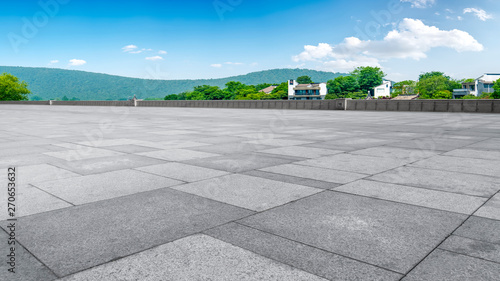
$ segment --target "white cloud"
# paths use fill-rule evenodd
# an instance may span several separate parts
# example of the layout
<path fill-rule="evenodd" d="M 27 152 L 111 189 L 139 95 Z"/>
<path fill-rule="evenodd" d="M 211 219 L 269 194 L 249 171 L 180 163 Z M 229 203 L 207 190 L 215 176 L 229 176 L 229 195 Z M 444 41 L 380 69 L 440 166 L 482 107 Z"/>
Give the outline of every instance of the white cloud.
<path fill-rule="evenodd" d="M 232 65 L 243 65 L 243 63 L 237 62 L 226 62 L 223 64 Z"/>
<path fill-rule="evenodd" d="M 143 48 L 138 50 L 133 51 L 129 51 L 128 53 L 135 54 L 137 54 L 148 51 L 152 51 L 154 50 L 150 49 Z"/>
<path fill-rule="evenodd" d="M 471 13 L 472 13 L 482 21 L 485 21 L 489 19 L 492 19 L 493 17 L 492 15 L 487 13 L 486 11 L 482 9 L 470 8 L 465 8 L 463 12 L 464 14 Z"/>
<path fill-rule="evenodd" d="M 298 55 L 293 57 L 293 60 L 297 62 L 300 61 L 309 61 L 324 58 L 329 56 L 334 53 L 333 52 L 333 47 L 326 43 L 320 43 L 316 46 L 308 45 L 304 46 L 305 51 Z"/>
<path fill-rule="evenodd" d="M 222 64 L 212 64 L 209 66 L 216 68 L 221 68 L 222 66 Z"/>
<path fill-rule="evenodd" d="M 399 24 L 398 28 L 389 32 L 382 41 L 362 40 L 355 37 L 345 38 L 342 43 L 332 46 L 326 43 L 321 43 L 316 46 L 305 45 L 303 52 L 291 58 L 296 62 L 303 61 L 314 61 L 321 62 L 326 67 L 339 70 L 347 70 L 361 65 L 380 66 L 380 61 L 396 58 L 404 59 L 409 58 L 417 60 L 428 57 L 426 53 L 433 48 L 440 47 L 445 47 L 453 49 L 458 52 L 471 51 L 483 51 L 483 46 L 467 32 L 455 29 L 449 31 L 441 30 L 434 26 L 427 26 L 420 20 L 410 19 L 406 18 Z"/>
<path fill-rule="evenodd" d="M 122 48 L 123 52 L 131 52 L 137 49 L 138 47 L 135 45 L 130 45 L 126 46 Z"/>
<path fill-rule="evenodd" d="M 145 52 L 150 52 L 154 50 L 149 48 L 147 49 L 145 48 L 139 49 L 139 47 L 135 45 L 129 45 L 122 48 L 123 52 L 131 54 L 139 54 Z M 166 53 L 165 51 L 160 51 L 159 54 L 166 54 Z"/>
<path fill-rule="evenodd" d="M 51 60 L 48 65 L 51 65 L 59 63 L 59 60 Z"/>
<path fill-rule="evenodd" d="M 163 50 L 159 50 L 158 53 L 159 54 L 167 54 L 167 52 Z"/>
<path fill-rule="evenodd" d="M 152 57 L 147 57 L 144 59 L 148 60 L 155 61 L 161 60 L 164 60 L 164 58 L 160 56 L 154 56 Z"/>
<path fill-rule="evenodd" d="M 127 53 L 134 54 L 138 54 L 143 52 L 145 50 L 143 49 L 139 49 L 141 50 L 130 51 Z"/>
<path fill-rule="evenodd" d="M 436 0 L 401 0 L 401 2 L 408 2 L 412 4 L 411 6 L 414 8 L 426 8 L 431 6 L 435 4 Z"/>
<path fill-rule="evenodd" d="M 69 61 L 69 65 L 72 66 L 79 66 L 83 65 L 87 63 L 85 60 L 75 59 L 73 59 Z"/>

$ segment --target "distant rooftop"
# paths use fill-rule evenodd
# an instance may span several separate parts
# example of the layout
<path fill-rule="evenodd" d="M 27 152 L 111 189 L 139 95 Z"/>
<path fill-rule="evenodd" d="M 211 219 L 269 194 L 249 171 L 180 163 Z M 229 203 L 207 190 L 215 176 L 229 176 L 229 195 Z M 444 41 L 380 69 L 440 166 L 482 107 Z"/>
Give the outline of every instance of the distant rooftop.
<path fill-rule="evenodd" d="M 277 89 L 277 86 L 271 86 L 267 87 L 259 91 L 259 92 L 263 92 L 267 94 L 271 93 L 276 87 Z"/>

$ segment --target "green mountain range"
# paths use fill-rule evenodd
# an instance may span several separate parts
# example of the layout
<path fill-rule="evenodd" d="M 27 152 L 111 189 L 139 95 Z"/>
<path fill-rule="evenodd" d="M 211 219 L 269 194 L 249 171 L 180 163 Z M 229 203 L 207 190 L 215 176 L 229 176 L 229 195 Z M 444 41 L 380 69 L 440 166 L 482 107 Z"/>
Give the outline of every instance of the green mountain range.
<path fill-rule="evenodd" d="M 29 97 L 37 96 L 45 100 L 66 97 L 71 98 L 75 97 L 81 100 L 117 100 L 130 98 L 135 94 L 139 99 L 152 98 L 162 98 L 170 94 L 175 94 L 192 90 L 195 86 L 208 85 L 223 87 L 228 81 L 237 81 L 249 85 L 254 85 L 265 83 L 278 84 L 305 75 L 310 76 L 314 82 L 324 82 L 344 74 L 303 69 L 277 69 L 255 72 L 244 75 L 215 79 L 183 80 L 152 80 L 117 76 L 81 71 L 50 68 L 40 68 L 22 67 L 0 66 L 0 74 L 6 72 L 18 77 L 19 79 L 27 82 L 32 93 Z"/>

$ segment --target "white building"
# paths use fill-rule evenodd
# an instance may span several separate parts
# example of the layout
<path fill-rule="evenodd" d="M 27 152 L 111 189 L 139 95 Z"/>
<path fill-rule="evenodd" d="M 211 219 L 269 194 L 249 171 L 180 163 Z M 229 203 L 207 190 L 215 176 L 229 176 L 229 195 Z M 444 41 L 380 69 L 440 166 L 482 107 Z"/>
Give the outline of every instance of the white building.
<path fill-rule="evenodd" d="M 376 87 L 369 91 L 368 95 L 373 98 L 385 97 L 389 97 L 391 96 L 393 83 L 392 81 L 384 79 L 382 84 Z"/>
<path fill-rule="evenodd" d="M 467 95 L 481 96 L 484 93 L 493 93 L 494 91 L 493 86 L 498 79 L 500 79 L 500 74 L 496 73 L 487 73 L 476 79 L 474 82 L 466 83 L 462 83 L 462 89 L 455 89 L 453 92 L 453 98 L 461 97 Z"/>
<path fill-rule="evenodd" d="M 324 100 L 327 93 L 327 83 L 299 84 L 294 80 L 288 80 L 288 100 Z"/>

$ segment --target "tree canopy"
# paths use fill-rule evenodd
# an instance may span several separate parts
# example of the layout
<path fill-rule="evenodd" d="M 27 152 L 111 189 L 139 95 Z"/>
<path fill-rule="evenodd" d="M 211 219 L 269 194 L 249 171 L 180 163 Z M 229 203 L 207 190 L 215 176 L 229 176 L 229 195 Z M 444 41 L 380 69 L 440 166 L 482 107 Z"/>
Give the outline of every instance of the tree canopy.
<path fill-rule="evenodd" d="M 493 92 L 495 93 L 492 93 L 491 97 L 495 99 L 500 99 L 500 79 L 498 79 L 495 83 L 493 87 L 495 91 Z"/>
<path fill-rule="evenodd" d="M 398 96 L 399 95 L 413 95 L 417 93 L 417 82 L 416 82 L 412 80 L 405 80 L 394 84 L 393 87 L 394 91 L 392 95 L 394 97 Z"/>
<path fill-rule="evenodd" d="M 24 81 L 20 82 L 18 78 L 12 75 L 7 73 L 3 73 L 0 77 L 0 100 L 5 101 L 11 101 L 28 100 L 28 96 L 31 92 L 28 88 L 28 84 Z"/>
<path fill-rule="evenodd" d="M 303 84 L 309 84 L 313 83 L 313 82 L 310 76 L 302 76 L 298 77 L 296 81 L 298 82 L 296 83 Z"/>
<path fill-rule="evenodd" d="M 256 85 L 247 85 L 240 82 L 230 81 L 226 83 L 224 90 L 216 86 L 203 85 L 194 87 L 193 91 L 189 91 L 178 94 L 173 94 L 165 96 L 164 100 L 254 100 L 277 99 L 286 99 L 288 95 L 288 83 L 286 82 L 280 84 L 269 94 L 259 91 L 273 85 L 268 83 L 264 83 Z"/>
<path fill-rule="evenodd" d="M 328 99 L 332 99 L 352 97 L 350 95 L 353 93 L 359 92 L 360 90 L 359 84 L 356 78 L 352 76 L 340 76 L 336 78 L 327 82 L 328 94 Z"/>
<path fill-rule="evenodd" d="M 424 99 L 440 99 L 451 98 L 451 92 L 453 92 L 453 89 L 460 89 L 462 86 L 458 81 L 454 80 L 447 76 L 442 72 L 433 71 L 433 72 L 422 73 L 419 77 L 419 81 L 417 85 L 417 88 L 420 94 L 420 97 Z"/>
<path fill-rule="evenodd" d="M 365 67 L 357 67 L 354 71 L 350 72 L 351 76 L 355 77 L 358 82 L 361 91 L 366 92 L 371 89 L 382 84 L 383 78 L 387 75 L 378 67 L 373 67 L 367 66 Z"/>

